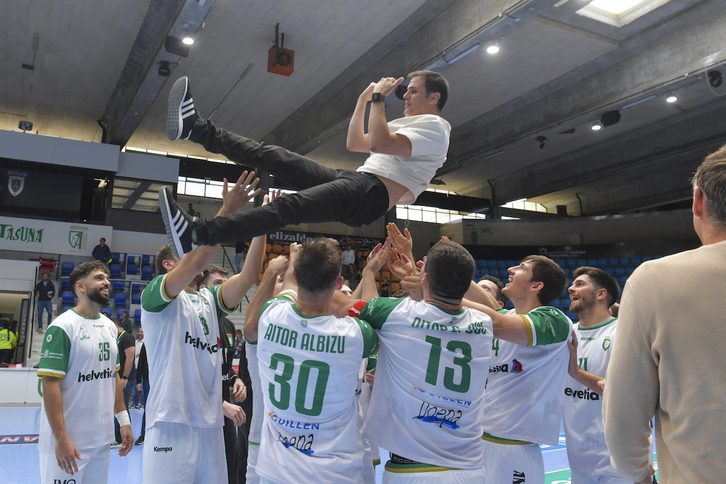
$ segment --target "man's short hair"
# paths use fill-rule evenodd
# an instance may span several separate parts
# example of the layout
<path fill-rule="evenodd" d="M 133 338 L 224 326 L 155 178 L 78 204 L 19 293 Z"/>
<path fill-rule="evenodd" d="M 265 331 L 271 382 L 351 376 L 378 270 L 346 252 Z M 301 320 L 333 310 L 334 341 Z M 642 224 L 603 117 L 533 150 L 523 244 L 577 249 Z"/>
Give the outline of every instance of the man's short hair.
<path fill-rule="evenodd" d="M 563 293 L 567 284 L 567 278 L 562 268 L 552 260 L 546 257 L 538 255 L 531 255 L 524 258 L 521 262 L 530 262 L 532 266 L 532 281 L 537 282 L 541 282 L 545 285 L 539 292 L 537 296 L 541 305 L 545 306 L 549 305 Z"/>
<path fill-rule="evenodd" d="M 502 302 L 506 308 L 508 301 L 508 297 L 501 291 L 504 287 L 504 283 L 498 278 L 489 274 L 486 274 L 479 279 L 481 280 L 487 280 L 492 282 L 496 285 L 498 289 L 495 298 L 496 300 Z"/>
<path fill-rule="evenodd" d="M 1 320 L 2 324 L 2 329 L 10 329 L 10 321 L 6 319 L 3 319 Z"/>
<path fill-rule="evenodd" d="M 427 70 L 413 71 L 407 75 L 408 78 L 423 77 L 425 82 L 426 96 L 430 95 L 432 93 L 439 93 L 440 97 L 436 107 L 441 112 L 448 98 L 449 82 L 439 73 Z"/>
<path fill-rule="evenodd" d="M 127 310 L 122 310 L 120 313 L 120 315 L 122 315 L 125 314 L 128 318 L 129 314 Z"/>
<path fill-rule="evenodd" d="M 721 228 L 726 229 L 726 144 L 718 150 L 704 159 L 691 180 L 694 187 L 699 187 L 706 197 L 706 209 L 710 219 Z"/>
<path fill-rule="evenodd" d="M 75 291 L 75 285 L 77 281 L 86 278 L 91 273 L 97 270 L 100 270 L 105 273 L 107 277 L 111 276 L 109 270 L 105 263 L 98 260 L 81 263 L 75 267 L 69 277 L 69 287 L 77 297 L 78 295 Z"/>
<path fill-rule="evenodd" d="M 293 265 L 297 283 L 300 289 L 306 292 L 316 294 L 326 293 L 333 290 L 341 274 L 342 260 L 339 244 L 336 240 L 322 237 L 306 240 L 298 251 Z"/>
<path fill-rule="evenodd" d="M 106 239 L 102 237 L 101 239 L 100 237 L 100 241 L 105 242 L 106 240 Z"/>
<path fill-rule="evenodd" d="M 223 274 L 225 276 L 229 276 L 229 271 L 225 268 L 219 266 L 213 265 L 209 265 L 203 272 L 203 276 L 199 284 L 200 285 L 208 286 L 207 282 L 207 278 L 212 274 L 217 273 Z"/>
<path fill-rule="evenodd" d="M 620 293 L 620 289 L 618 284 L 614 277 L 600 269 L 587 266 L 583 266 L 576 269 L 573 275 L 575 279 L 583 274 L 588 276 L 597 290 L 601 289 L 605 289 L 607 293 L 606 303 L 608 308 L 616 302 Z"/>
<path fill-rule="evenodd" d="M 155 258 L 155 267 L 158 275 L 162 275 L 168 272 L 163 263 L 164 260 L 172 260 L 174 256 L 169 244 L 168 244 L 160 248 Z"/>
<path fill-rule="evenodd" d="M 444 299 L 444 302 L 460 301 L 468 291 L 474 275 L 476 265 L 473 258 L 466 249 L 456 242 L 441 240 L 434 245 L 428 252 L 425 270 L 428 278 L 429 290 L 433 298 Z"/>

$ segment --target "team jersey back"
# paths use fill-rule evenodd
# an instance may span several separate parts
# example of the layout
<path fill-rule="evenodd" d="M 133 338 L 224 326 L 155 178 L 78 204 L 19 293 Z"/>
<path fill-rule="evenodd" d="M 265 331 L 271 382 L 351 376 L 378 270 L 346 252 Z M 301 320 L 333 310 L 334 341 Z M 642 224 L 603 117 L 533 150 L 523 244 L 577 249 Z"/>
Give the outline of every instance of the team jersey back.
<path fill-rule="evenodd" d="M 285 295 L 269 300 L 262 309 L 259 322 L 257 353 L 265 411 L 257 470 L 258 475 L 277 481 L 295 482 L 362 482 L 364 446 L 358 423 L 357 400 L 355 394 L 357 373 L 362 359 L 374 352 L 377 347 L 377 339 L 373 330 L 369 325 L 351 317 L 339 318 L 326 315 L 306 317 L 298 312 L 291 297 Z"/>
<path fill-rule="evenodd" d="M 375 383 L 364 426 L 364 435 L 384 448 L 403 457 L 426 464 L 461 469 L 477 469 L 483 466 L 483 444 L 481 440 L 485 378 L 490 365 L 492 338 L 492 321 L 486 314 L 470 309 L 448 311 L 424 302 L 416 302 L 409 299 L 377 298 L 367 302 L 361 313 L 361 318 L 376 328 L 380 343 Z"/>
<path fill-rule="evenodd" d="M 63 399 L 63 416 L 68 434 L 77 449 L 96 448 L 112 442 L 114 438 L 113 425 L 116 381 L 115 376 L 118 368 L 117 331 L 115 324 L 103 315 L 93 318 L 84 318 L 71 309 L 58 316 L 48 328 L 44 336 L 37 376 L 45 375 L 64 379 L 60 385 Z M 48 420 L 43 400 L 38 447 L 39 451 L 52 452 L 55 448 L 55 441 Z"/>
<path fill-rule="evenodd" d="M 569 352 L 567 341 L 571 336 L 572 323 L 561 310 L 551 307 L 539 307 L 525 314 L 519 314 L 525 323 L 529 337 L 529 344 L 525 346 L 499 339 L 493 341 L 491 366 L 489 370 L 485 398 L 483 428 L 489 439 L 494 441 L 498 439 L 515 440 L 554 445 L 558 445 Z M 506 314 L 516 314 L 515 310 L 511 310 Z"/>
<path fill-rule="evenodd" d="M 168 297 L 164 291 L 164 284 L 167 274 L 153 278 L 142 294 L 142 317 L 149 370 L 150 393 L 146 408 L 147 428 L 159 421 L 179 423 L 202 428 L 223 426 L 221 371 L 222 352 L 219 337 L 219 319 L 233 310 L 225 308 L 221 300 L 220 286 L 206 287 L 195 293 L 180 292 L 175 299 Z"/>
<path fill-rule="evenodd" d="M 564 412 L 563 412 L 568 458 L 571 468 L 585 474 L 619 476 L 610 463 L 610 455 L 604 437 L 604 430 L 602 414 L 602 397 L 578 382 L 568 375 L 566 387 L 564 391 Z M 578 343 L 578 364 L 581 369 L 604 378 L 610 359 L 612 346 L 617 328 L 617 318 L 610 318 L 602 323 L 592 327 L 582 328 L 576 325 L 575 330 Z"/>

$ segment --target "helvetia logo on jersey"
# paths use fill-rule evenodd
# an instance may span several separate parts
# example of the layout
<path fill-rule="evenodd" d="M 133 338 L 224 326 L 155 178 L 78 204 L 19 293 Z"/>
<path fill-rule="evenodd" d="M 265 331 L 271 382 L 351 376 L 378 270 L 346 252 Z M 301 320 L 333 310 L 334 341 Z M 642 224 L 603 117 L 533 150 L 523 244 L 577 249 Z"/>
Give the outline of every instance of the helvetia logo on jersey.
<path fill-rule="evenodd" d="M 516 374 L 523 372 L 523 366 L 518 360 L 514 359 L 512 361 L 511 367 L 512 365 L 511 372 L 514 373 L 518 373 Z"/>
<path fill-rule="evenodd" d="M 218 352 L 220 346 L 219 341 L 219 337 L 217 344 L 211 345 L 205 341 L 200 338 L 194 338 L 187 330 L 185 338 L 185 343 L 187 343 L 198 349 L 207 350 L 210 354 Z"/>
<path fill-rule="evenodd" d="M 574 390 L 568 387 L 569 388 L 565 388 L 565 395 L 571 397 L 575 399 L 589 400 L 596 401 L 600 400 L 600 396 L 596 393 L 591 391 L 587 388 L 583 390 Z"/>
<path fill-rule="evenodd" d="M 603 350 L 606 351 L 610 348 L 612 341 L 611 342 L 611 337 L 608 336 L 604 338 L 602 345 Z"/>
<path fill-rule="evenodd" d="M 93 371 L 87 374 L 83 374 L 79 372 L 78 378 L 78 382 L 83 382 L 103 379 L 110 378 L 115 378 L 115 372 L 113 368 L 108 368 L 100 372 Z"/>

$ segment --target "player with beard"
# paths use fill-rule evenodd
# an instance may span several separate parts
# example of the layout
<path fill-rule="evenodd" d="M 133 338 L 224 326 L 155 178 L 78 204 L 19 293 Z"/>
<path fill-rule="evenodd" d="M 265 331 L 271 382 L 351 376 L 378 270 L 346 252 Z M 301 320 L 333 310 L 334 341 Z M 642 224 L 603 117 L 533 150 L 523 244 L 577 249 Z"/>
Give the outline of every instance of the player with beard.
<path fill-rule="evenodd" d="M 121 425 L 122 444 L 118 455 L 126 456 L 134 443 L 129 419 L 122 396 L 122 385 L 117 373 L 119 366 L 116 341 L 117 330 L 113 322 L 100 313 L 100 308 L 109 302 L 109 270 L 103 262 L 95 261 L 79 264 L 69 276 L 69 286 L 78 298 L 78 304 L 55 319 L 46 332 L 42 347 L 38 373 L 42 380 L 43 399 L 38 447 L 42 482 L 67 482 L 67 474 L 74 476 L 73 482 L 107 483 L 110 458 L 110 445 L 113 440 L 113 419 L 115 413 Z"/>
<path fill-rule="evenodd" d="M 146 409 L 147 425 L 144 449 L 143 472 L 144 481 L 156 483 L 228 482 L 223 434 L 224 416 L 228 417 L 238 426 L 244 422 L 244 414 L 240 407 L 223 401 L 220 381 L 222 360 L 218 321 L 234 310 L 261 273 L 266 237 L 261 235 L 252 241 L 243 271 L 218 286 L 206 287 L 197 291 L 196 284 L 202 280 L 203 273 L 218 251 L 219 246 L 200 247 L 177 259 L 168 245 L 159 250 L 155 262 L 158 275 L 151 281 L 142 294 L 142 311 L 149 369 L 149 378 L 154 388 L 148 397 Z M 228 190 L 226 179 L 222 190 L 223 204 L 218 217 L 240 211 L 257 192 L 253 173 L 244 172 L 234 187 Z M 265 204 L 276 197 L 265 195 Z"/>
<path fill-rule="evenodd" d="M 574 274 L 575 279 L 568 290 L 571 301 L 570 310 L 581 319 L 573 331 L 573 339 L 568 343 L 570 355 L 563 413 L 568 457 L 572 473 L 571 484 L 621 484 L 633 482 L 619 475 L 610 464 L 610 455 L 605 442 L 602 415 L 602 391 L 597 382 L 604 379 L 611 354 L 611 350 L 617 328 L 617 319 L 609 314 L 608 308 L 617 300 L 620 290 L 614 278 L 602 270 L 591 267 L 579 267 Z"/>

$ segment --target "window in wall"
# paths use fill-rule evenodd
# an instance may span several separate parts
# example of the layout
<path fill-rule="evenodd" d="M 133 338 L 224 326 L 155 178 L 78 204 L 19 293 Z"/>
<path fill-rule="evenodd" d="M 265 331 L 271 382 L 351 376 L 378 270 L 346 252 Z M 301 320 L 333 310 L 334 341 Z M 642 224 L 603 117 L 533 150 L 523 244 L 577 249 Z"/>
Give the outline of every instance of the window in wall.
<path fill-rule="evenodd" d="M 158 196 L 159 191 L 164 184 L 151 182 L 145 180 L 141 180 L 121 178 L 115 178 L 113 187 L 111 208 L 118 209 L 153 212 L 157 211 L 159 207 Z"/>
<path fill-rule="evenodd" d="M 618 27 L 624 26 L 657 8 L 669 2 L 671 0 L 593 0 L 593 1 L 575 13 L 606 24 Z"/>

